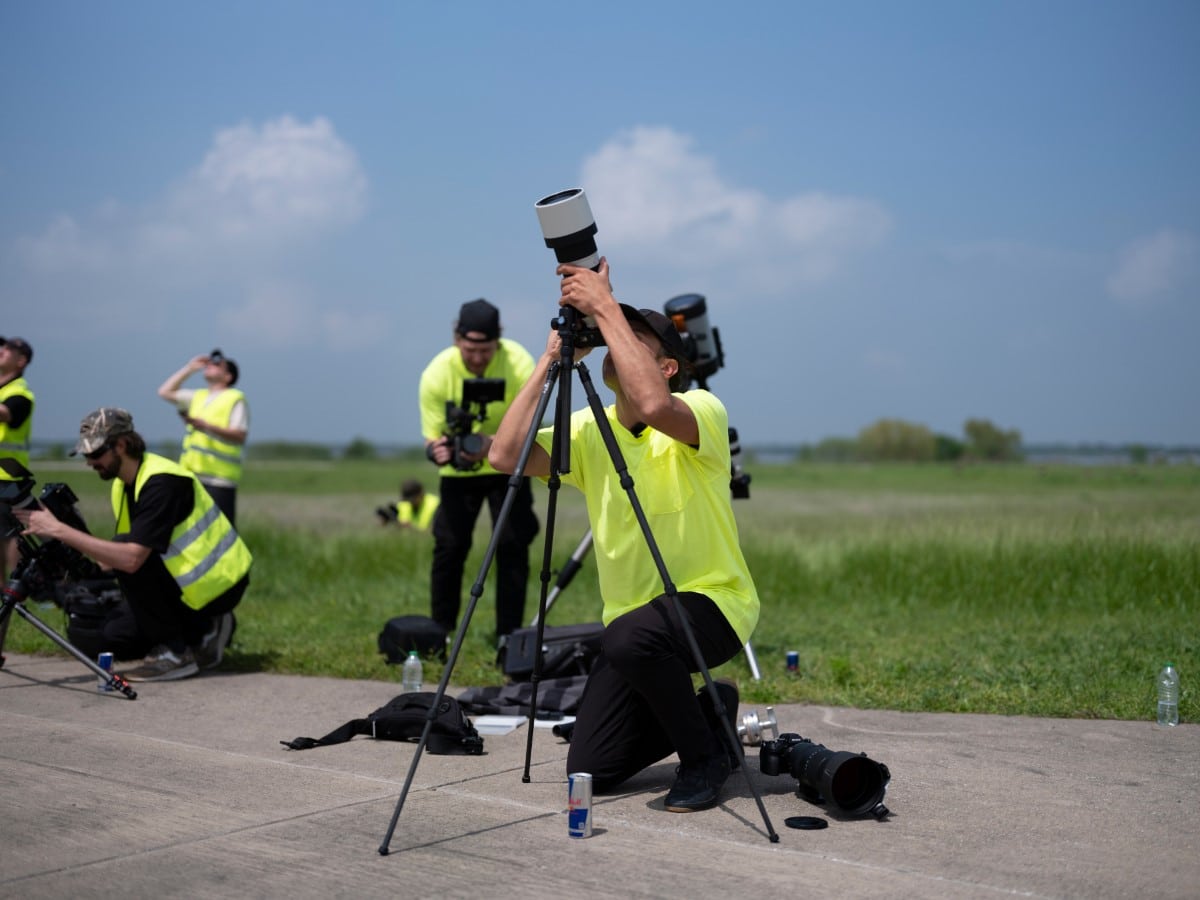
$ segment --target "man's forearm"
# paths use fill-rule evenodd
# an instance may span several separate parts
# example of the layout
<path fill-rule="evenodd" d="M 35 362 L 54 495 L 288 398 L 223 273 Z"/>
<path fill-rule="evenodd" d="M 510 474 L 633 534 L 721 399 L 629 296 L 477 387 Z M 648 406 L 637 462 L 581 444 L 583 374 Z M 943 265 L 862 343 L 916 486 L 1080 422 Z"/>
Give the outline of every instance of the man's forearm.
<path fill-rule="evenodd" d="M 64 525 L 62 531 L 56 535 L 56 539 L 91 558 L 104 567 L 128 573 L 137 571 L 143 564 L 150 553 L 150 549 L 140 544 L 107 540 Z"/>

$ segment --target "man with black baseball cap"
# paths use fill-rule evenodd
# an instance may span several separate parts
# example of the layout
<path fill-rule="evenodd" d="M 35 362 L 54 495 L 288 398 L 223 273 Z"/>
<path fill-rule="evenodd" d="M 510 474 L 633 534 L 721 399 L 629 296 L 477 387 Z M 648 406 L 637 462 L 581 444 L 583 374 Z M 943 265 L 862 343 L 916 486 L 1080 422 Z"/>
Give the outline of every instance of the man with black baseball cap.
<path fill-rule="evenodd" d="M 487 464 L 487 450 L 501 417 L 533 369 L 533 358 L 518 342 L 501 336 L 500 311 L 484 298 L 462 303 L 454 328 L 454 344 L 437 354 L 421 374 L 418 393 L 422 434 L 427 458 L 439 468 L 439 506 L 431 524 L 435 543 L 431 566 L 431 616 L 448 634 L 456 628 L 461 607 L 463 574 L 478 517 L 486 501 L 494 526 L 508 490 L 508 478 Z M 529 569 L 528 548 L 539 529 L 528 479 L 523 479 L 514 494 L 506 524 L 499 537 L 496 550 L 496 637 L 501 640 L 523 624 Z M 503 397 L 483 406 L 483 419 L 467 418 L 466 384 L 477 379 L 503 380 Z M 457 428 L 466 422 L 470 435 L 456 434 L 448 415 L 451 409 L 458 409 Z M 470 437 L 477 447 L 471 449 L 463 438 Z"/>
<path fill-rule="evenodd" d="M 6 338 L 0 337 L 0 458 L 11 458 L 28 470 L 35 397 L 23 374 L 33 357 L 32 348 L 26 340 L 18 337 Z M 19 548 L 14 538 L 1 539 L 5 578 L 14 570 L 20 559 Z M 0 479 L 9 480 L 9 476 L 0 469 Z"/>
<path fill-rule="evenodd" d="M 618 303 L 612 294 L 606 259 L 595 270 L 564 264 L 555 271 L 562 277 L 560 302 L 595 322 L 609 351 L 602 364 L 604 383 L 615 393 L 615 403 L 603 410 L 685 614 L 708 669 L 730 660 L 749 639 L 758 619 L 759 597 L 740 548 L 731 504 L 728 417 L 723 404 L 706 389 L 686 390 L 690 381 L 686 346 L 670 320 L 661 313 Z M 593 411 L 588 407 L 572 414 L 569 426 L 570 469 L 560 480 L 579 488 L 586 501 L 604 607 L 602 648 L 589 674 L 568 751 L 567 772 L 591 772 L 595 791 L 603 794 L 674 751 L 680 759 L 676 779 L 665 796 L 664 808 L 677 813 L 713 807 L 736 759 L 707 691 L 693 692 L 691 675 L 699 670 L 674 602 L 665 592 L 662 577 Z M 533 374 L 511 406 L 495 436 L 489 459 L 498 470 L 511 473 L 517 465 L 550 368 L 561 356 L 561 335 L 553 329 Z M 554 436 L 553 427 L 541 429 L 526 462 L 526 474 L 549 477 Z M 738 695 L 734 685 L 720 682 L 716 685 L 730 725 L 737 713 Z M 591 349 L 576 349 L 576 362 Z"/>

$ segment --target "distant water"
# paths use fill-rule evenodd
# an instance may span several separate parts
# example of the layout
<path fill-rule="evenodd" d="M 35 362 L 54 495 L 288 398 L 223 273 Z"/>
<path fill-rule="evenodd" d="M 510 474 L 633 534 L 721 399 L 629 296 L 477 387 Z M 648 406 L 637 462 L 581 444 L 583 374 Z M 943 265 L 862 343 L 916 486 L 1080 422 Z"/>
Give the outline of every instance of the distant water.
<path fill-rule="evenodd" d="M 1030 445 L 1022 448 L 1023 459 L 1027 464 L 1097 466 L 1129 465 L 1132 461 L 1132 453 L 1129 447 L 1109 446 Z M 1145 462 L 1153 464 L 1184 465 L 1200 465 L 1200 447 L 1155 447 L 1145 446 Z M 756 448 L 743 443 L 743 449 L 754 461 L 765 465 L 790 463 L 796 460 L 804 448 L 797 446 L 775 446 Z"/>

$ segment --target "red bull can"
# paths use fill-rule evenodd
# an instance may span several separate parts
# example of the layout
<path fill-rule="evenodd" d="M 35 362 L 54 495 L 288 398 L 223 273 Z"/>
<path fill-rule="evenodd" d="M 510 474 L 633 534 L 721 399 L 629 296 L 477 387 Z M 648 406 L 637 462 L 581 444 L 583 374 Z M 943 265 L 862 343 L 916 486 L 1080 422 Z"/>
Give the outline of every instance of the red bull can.
<path fill-rule="evenodd" d="M 573 838 L 586 838 L 592 836 L 592 775 L 588 773 L 570 773 L 568 777 L 569 792 L 568 803 L 568 835 Z"/>
<path fill-rule="evenodd" d="M 109 683 L 111 676 L 113 665 L 113 654 L 110 652 L 103 652 L 98 655 L 97 665 L 109 675 L 103 677 L 98 675 L 97 691 L 112 691 L 112 689 Z"/>
<path fill-rule="evenodd" d="M 786 652 L 786 670 L 793 673 L 798 672 L 799 662 L 799 651 L 791 650 Z"/>

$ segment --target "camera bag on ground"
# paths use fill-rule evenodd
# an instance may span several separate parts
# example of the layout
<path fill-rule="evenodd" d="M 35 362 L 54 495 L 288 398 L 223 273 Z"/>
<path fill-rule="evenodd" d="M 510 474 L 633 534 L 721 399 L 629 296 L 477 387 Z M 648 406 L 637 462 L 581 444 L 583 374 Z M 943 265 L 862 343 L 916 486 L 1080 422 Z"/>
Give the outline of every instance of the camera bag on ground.
<path fill-rule="evenodd" d="M 390 664 L 402 664 L 411 650 L 415 650 L 422 656 L 435 654 L 444 661 L 446 657 L 446 642 L 447 634 L 444 628 L 429 617 L 412 615 L 392 618 L 385 625 L 378 637 L 378 650 L 386 656 L 386 661 Z"/>
<path fill-rule="evenodd" d="M 93 579 L 60 584 L 55 587 L 55 601 L 67 615 L 66 635 L 71 644 L 88 656 L 94 657 L 103 652 L 112 652 L 115 659 L 123 661 L 143 658 L 152 648 L 151 643 L 137 630 L 136 622 L 120 587 L 115 579 Z"/>
<path fill-rule="evenodd" d="M 509 683 L 501 687 L 489 686 L 468 688 L 458 695 L 458 701 L 468 713 L 479 715 L 517 715 L 528 716 L 533 686 L 531 681 Z M 588 675 L 576 675 L 539 681 L 537 709 L 539 713 L 574 714 L 578 709 Z"/>
<path fill-rule="evenodd" d="M 432 692 L 416 692 L 399 695 L 364 718 L 352 720 L 321 738 L 300 737 L 281 743 L 293 751 L 348 742 L 358 734 L 384 740 L 418 742 L 424 730 L 436 693 Z M 426 748 L 432 754 L 482 755 L 483 740 L 457 701 L 453 697 L 443 696 L 432 724 Z"/>
<path fill-rule="evenodd" d="M 543 659 L 541 673 L 543 679 L 587 674 L 599 653 L 604 626 L 598 622 L 560 626 L 545 626 L 542 645 Z M 537 627 L 530 627 L 512 631 L 501 650 L 498 662 L 507 676 L 516 681 L 526 681 L 532 678 L 537 648 Z"/>

